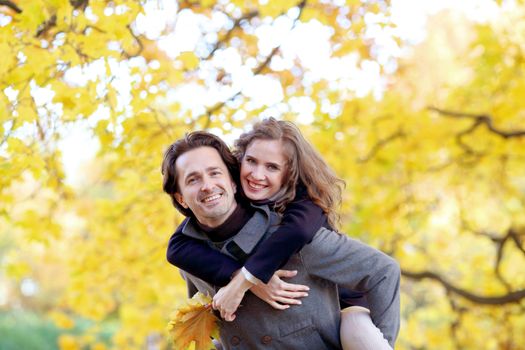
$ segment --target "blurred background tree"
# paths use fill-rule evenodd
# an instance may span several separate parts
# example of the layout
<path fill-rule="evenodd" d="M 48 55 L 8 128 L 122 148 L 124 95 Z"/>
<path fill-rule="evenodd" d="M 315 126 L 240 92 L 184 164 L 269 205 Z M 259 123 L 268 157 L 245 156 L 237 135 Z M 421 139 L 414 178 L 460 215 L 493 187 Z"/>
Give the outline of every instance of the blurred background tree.
<path fill-rule="evenodd" d="M 272 116 L 295 121 L 347 183 L 343 209 L 343 231 L 389 253 L 400 262 L 403 274 L 402 325 L 398 349 L 520 349 L 525 343 L 525 97 L 525 4 L 521 1 L 480 1 L 470 12 L 453 10 L 437 12 L 426 21 L 426 34 L 404 36 L 401 24 L 426 20 L 398 13 L 403 2 L 336 0 L 272 1 L 205 0 L 185 1 L 0 0 L 0 330 L 1 349 L 148 349 L 169 348 L 165 329 L 170 312 L 186 297 L 177 271 L 164 260 L 167 240 L 181 218 L 161 191 L 160 164 L 164 148 L 187 131 L 206 128 L 231 141 L 256 119 Z"/>

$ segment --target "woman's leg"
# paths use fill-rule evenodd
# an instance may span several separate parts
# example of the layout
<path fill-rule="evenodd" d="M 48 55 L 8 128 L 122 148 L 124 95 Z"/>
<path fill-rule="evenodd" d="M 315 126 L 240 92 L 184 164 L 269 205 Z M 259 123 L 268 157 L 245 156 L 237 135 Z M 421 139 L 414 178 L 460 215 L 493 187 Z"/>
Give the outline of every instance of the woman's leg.
<path fill-rule="evenodd" d="M 358 306 L 351 306 L 341 310 L 341 322 L 340 337 L 343 350 L 392 350 L 392 348 L 377 327 L 373 323 L 370 317 L 370 311 L 364 307 Z"/>

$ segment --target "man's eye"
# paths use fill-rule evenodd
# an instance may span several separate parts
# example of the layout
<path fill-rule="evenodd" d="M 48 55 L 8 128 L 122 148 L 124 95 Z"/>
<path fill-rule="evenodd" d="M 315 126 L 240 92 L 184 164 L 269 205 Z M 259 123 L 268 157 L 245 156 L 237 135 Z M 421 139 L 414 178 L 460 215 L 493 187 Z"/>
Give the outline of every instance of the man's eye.
<path fill-rule="evenodd" d="M 209 174 L 212 176 L 217 176 L 221 174 L 221 172 L 219 171 L 214 171 Z"/>
<path fill-rule="evenodd" d="M 191 178 L 187 180 L 187 184 L 192 184 L 196 182 L 196 178 Z"/>

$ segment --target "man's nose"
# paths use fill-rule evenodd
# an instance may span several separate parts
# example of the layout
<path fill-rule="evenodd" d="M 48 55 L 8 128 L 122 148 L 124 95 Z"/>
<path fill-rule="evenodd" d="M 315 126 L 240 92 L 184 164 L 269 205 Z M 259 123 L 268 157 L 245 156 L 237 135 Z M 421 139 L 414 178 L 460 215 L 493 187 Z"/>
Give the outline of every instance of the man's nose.
<path fill-rule="evenodd" d="M 211 179 L 206 177 L 204 177 L 201 186 L 201 191 L 208 191 L 212 189 L 213 187 L 213 183 Z"/>

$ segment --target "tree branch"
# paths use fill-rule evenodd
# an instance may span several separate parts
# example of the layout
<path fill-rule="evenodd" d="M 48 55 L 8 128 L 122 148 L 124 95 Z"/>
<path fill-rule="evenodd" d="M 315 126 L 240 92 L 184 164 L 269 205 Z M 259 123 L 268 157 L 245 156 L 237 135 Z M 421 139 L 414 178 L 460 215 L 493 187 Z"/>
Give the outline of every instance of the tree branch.
<path fill-rule="evenodd" d="M 506 280 L 501 272 L 501 264 L 503 257 L 503 252 L 506 240 L 510 237 L 508 236 L 507 235 L 504 239 L 497 243 L 497 254 L 494 266 L 494 272 L 499 281 L 506 287 L 507 291 L 511 291 L 512 289 L 511 284 Z"/>
<path fill-rule="evenodd" d="M 138 45 L 138 51 L 132 54 L 127 52 L 122 47 L 123 54 L 122 52 L 122 56 L 128 59 L 139 56 L 144 49 L 144 46 L 140 38 L 133 31 L 133 30 L 129 24 L 126 27 L 131 36 L 132 36 Z"/>
<path fill-rule="evenodd" d="M 204 115 L 197 117 L 196 121 L 200 119 L 201 117 L 206 116 L 207 118 L 204 129 L 208 128 L 211 124 L 211 119 L 212 115 L 223 107 L 227 102 L 231 101 L 242 93 L 240 90 L 233 94 L 228 98 L 222 101 L 207 109 Z M 260 74 L 269 64 L 274 56 L 276 55 L 279 50 L 280 46 L 276 46 L 271 52 L 260 65 L 259 65 L 253 70 L 253 74 L 256 75 Z M 301 2 L 296 5 L 299 9 L 299 13 L 295 19 L 291 28 L 292 30 L 296 25 L 302 14 L 307 2 L 306 0 L 302 0 Z M 240 18 L 247 18 L 249 14 L 242 17 Z"/>
<path fill-rule="evenodd" d="M 449 303 L 452 309 L 456 314 L 456 318 L 451 320 L 450 324 L 450 328 L 453 342 L 455 346 L 455 348 L 459 350 L 462 349 L 460 342 L 460 331 L 462 320 L 463 314 L 468 310 L 462 306 L 457 304 L 455 300 L 449 297 Z M 446 293 L 449 294 L 451 293 Z"/>
<path fill-rule="evenodd" d="M 525 135 L 525 130 L 521 130 L 507 131 L 501 130 L 495 127 L 493 123 L 492 117 L 488 115 L 482 115 L 451 111 L 441 109 L 436 107 L 431 106 L 426 109 L 439 113 L 444 116 L 456 118 L 465 118 L 469 119 L 474 120 L 473 127 L 467 132 L 473 132 L 480 124 L 485 124 L 488 130 L 497 135 L 503 138 L 524 137 Z"/>
<path fill-rule="evenodd" d="M 477 235 L 487 237 L 493 242 L 499 245 L 503 245 L 509 240 L 513 241 L 519 251 L 521 251 L 525 256 L 525 247 L 523 247 L 523 240 L 522 236 L 524 236 L 525 232 L 519 232 L 514 228 L 509 228 L 504 236 L 498 234 L 482 231 L 476 231 L 471 228 L 463 221 L 463 225 L 465 229 L 472 232 Z"/>
<path fill-rule="evenodd" d="M 238 28 L 243 20 L 249 20 L 259 15 L 259 11 L 258 10 L 254 10 L 254 11 L 249 12 L 234 21 L 233 27 L 229 29 L 223 38 L 217 41 L 213 48 L 208 54 L 206 57 L 203 57 L 204 60 L 208 60 L 219 48 L 231 38 L 231 36 L 236 28 Z"/>
<path fill-rule="evenodd" d="M 13 118 L 11 121 L 11 125 L 9 130 L 8 131 L 4 131 L 4 136 L 1 142 L 0 143 L 0 147 L 4 145 L 12 134 L 16 126 L 16 124 L 17 118 Z"/>
<path fill-rule="evenodd" d="M 414 272 L 402 269 L 402 275 L 415 280 L 430 279 L 439 282 L 447 291 L 458 295 L 474 303 L 486 305 L 500 305 L 519 302 L 525 298 L 525 289 L 514 291 L 498 296 L 483 296 L 475 294 L 455 286 L 436 273 L 430 271 Z"/>
<path fill-rule="evenodd" d="M 521 252 L 525 255 L 525 251 L 520 242 L 521 238 L 519 233 L 517 233 L 514 229 L 510 228 L 507 231 L 505 235 L 483 231 L 477 231 L 471 228 L 464 219 L 462 224 L 465 229 L 479 236 L 487 237 L 489 239 L 496 245 L 496 259 L 494 265 L 494 272 L 499 281 L 506 287 L 509 292 L 511 289 L 511 285 L 503 276 L 500 269 L 503 258 L 504 251 L 505 245 L 508 241 L 513 241 Z"/>
<path fill-rule="evenodd" d="M 41 24 L 37 30 L 36 37 L 39 37 L 46 33 L 47 33 L 47 31 L 56 25 L 57 18 L 55 14 L 53 14 L 48 20 Z"/>
<path fill-rule="evenodd" d="M 518 232 L 514 229 L 510 229 L 508 233 L 509 237 L 513 240 L 517 248 L 525 255 L 525 249 L 523 245 L 523 240 L 522 236 L 525 236 L 525 232 Z"/>
<path fill-rule="evenodd" d="M 22 9 L 17 6 L 16 4 L 11 1 L 7 0 L 0 0 L 0 6 L 5 6 L 9 8 L 19 14 L 22 13 Z"/>
<path fill-rule="evenodd" d="M 480 156 L 483 154 L 481 153 L 476 151 L 463 141 L 463 137 L 469 134 L 474 132 L 481 124 L 480 120 L 476 120 L 470 127 L 460 132 L 456 135 L 456 142 L 459 146 L 460 148 L 464 149 L 465 152 L 470 155 L 475 155 Z"/>
<path fill-rule="evenodd" d="M 357 162 L 360 163 L 366 163 L 372 158 L 383 148 L 389 143 L 397 139 L 398 138 L 405 136 L 404 132 L 401 129 L 384 139 L 378 141 L 372 148 L 368 154 L 364 157 L 358 159 Z"/>
<path fill-rule="evenodd" d="M 76 9 L 80 9 L 85 10 L 88 5 L 89 1 L 90 0 L 70 0 L 70 4 Z"/>

